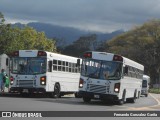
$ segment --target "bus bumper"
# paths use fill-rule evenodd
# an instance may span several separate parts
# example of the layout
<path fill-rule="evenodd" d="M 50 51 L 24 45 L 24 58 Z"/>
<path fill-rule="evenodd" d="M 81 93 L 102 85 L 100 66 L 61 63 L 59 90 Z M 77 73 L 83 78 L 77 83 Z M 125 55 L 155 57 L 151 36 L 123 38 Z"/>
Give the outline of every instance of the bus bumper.
<path fill-rule="evenodd" d="M 148 90 L 141 90 L 141 95 L 149 96 L 148 95 Z"/>
<path fill-rule="evenodd" d="M 44 93 L 47 91 L 43 88 L 30 88 L 16 87 L 11 87 L 10 90 L 10 92 L 14 93 L 18 92 L 16 93 Z"/>
<path fill-rule="evenodd" d="M 79 91 L 78 93 L 80 96 L 89 98 L 94 99 L 107 100 L 111 100 L 118 101 L 119 100 L 117 96 L 118 95 L 104 94 L 96 93 L 83 91 Z"/>

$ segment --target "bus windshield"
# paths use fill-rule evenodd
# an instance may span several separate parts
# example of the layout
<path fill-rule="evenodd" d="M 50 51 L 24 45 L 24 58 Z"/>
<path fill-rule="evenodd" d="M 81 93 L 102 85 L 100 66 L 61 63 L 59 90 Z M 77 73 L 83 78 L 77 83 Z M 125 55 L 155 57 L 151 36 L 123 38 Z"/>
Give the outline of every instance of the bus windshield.
<path fill-rule="evenodd" d="M 12 73 L 17 74 L 41 74 L 46 72 L 46 59 L 44 58 L 30 58 L 24 57 L 26 58 L 12 58 L 11 71 Z"/>
<path fill-rule="evenodd" d="M 84 76 L 91 78 L 106 80 L 117 80 L 121 78 L 122 70 L 122 63 L 118 62 L 110 61 L 103 61 L 91 59 L 84 59 L 82 63 L 82 66 L 81 75 Z"/>
<path fill-rule="evenodd" d="M 147 88 L 147 80 L 143 80 L 142 82 L 142 86 L 143 88 Z"/>

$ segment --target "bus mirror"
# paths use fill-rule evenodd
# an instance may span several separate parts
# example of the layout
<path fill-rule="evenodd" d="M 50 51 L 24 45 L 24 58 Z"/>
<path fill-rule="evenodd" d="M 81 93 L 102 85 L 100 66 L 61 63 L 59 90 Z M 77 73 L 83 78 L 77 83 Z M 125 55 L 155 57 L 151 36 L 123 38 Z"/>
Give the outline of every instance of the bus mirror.
<path fill-rule="evenodd" d="M 124 68 L 124 74 L 128 74 L 128 67 L 126 65 Z"/>
<path fill-rule="evenodd" d="M 80 59 L 77 59 L 77 66 L 80 66 Z"/>
<path fill-rule="evenodd" d="M 52 72 L 52 61 L 48 61 L 48 65 L 49 67 L 48 72 Z"/>

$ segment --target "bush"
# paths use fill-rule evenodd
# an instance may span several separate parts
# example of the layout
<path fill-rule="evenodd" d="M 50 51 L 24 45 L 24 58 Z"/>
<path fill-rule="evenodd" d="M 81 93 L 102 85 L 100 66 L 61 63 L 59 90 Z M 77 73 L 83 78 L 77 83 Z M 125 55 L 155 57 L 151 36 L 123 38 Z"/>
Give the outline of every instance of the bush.
<path fill-rule="evenodd" d="M 149 92 L 152 93 L 160 94 L 160 88 L 153 88 L 149 89 Z"/>

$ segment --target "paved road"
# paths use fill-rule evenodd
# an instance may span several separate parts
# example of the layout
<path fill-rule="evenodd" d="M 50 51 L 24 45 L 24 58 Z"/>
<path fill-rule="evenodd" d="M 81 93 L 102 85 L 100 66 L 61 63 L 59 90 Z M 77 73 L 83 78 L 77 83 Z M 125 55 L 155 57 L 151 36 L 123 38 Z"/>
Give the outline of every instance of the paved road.
<path fill-rule="evenodd" d="M 5 94 L 4 95 L 0 95 L 0 111 L 112 111 L 119 110 L 117 111 L 126 110 L 152 110 L 160 110 L 160 106 L 158 102 L 158 101 L 153 98 L 153 95 L 149 95 L 148 97 L 139 97 L 141 98 L 137 100 L 136 103 L 127 103 L 121 106 L 122 105 L 117 105 L 114 103 L 104 103 L 100 101 L 96 101 L 94 100 L 89 103 L 84 103 L 82 99 L 80 98 L 75 98 L 72 96 L 65 96 L 61 98 L 56 99 L 52 98 L 45 97 L 41 95 L 37 95 L 33 97 L 22 97 L 16 94 L 15 95 Z"/>
<path fill-rule="evenodd" d="M 137 111 L 142 110 L 153 111 L 157 110 L 160 111 L 160 101 L 158 101 L 160 97 L 160 95 L 152 94 L 147 97 L 140 97 L 134 104 L 130 103 L 127 103 L 123 105 L 122 106 L 111 103 L 103 103 L 100 101 L 91 101 L 91 103 L 85 104 L 81 98 L 75 98 L 72 96 L 67 96 L 60 98 L 56 99 L 45 97 L 41 96 L 43 95 L 38 95 L 33 97 L 25 98 L 18 95 L 17 95 L 3 94 L 5 95 L 0 95 L 0 111 Z M 106 117 L 57 117 L 51 118 L 53 117 L 48 117 L 46 118 L 24 118 L 22 119 L 25 120 L 54 120 L 81 120 L 98 120 L 107 120 L 106 119 Z M 135 118 L 133 117 L 109 117 L 107 119 L 114 120 L 135 120 Z M 140 118 L 142 117 L 136 117 L 136 120 L 148 120 L 153 119 L 150 117 L 146 117 Z M 14 118 L 5 118 L 4 119 L 11 120 L 20 120 L 23 118 L 16 118 L 18 117 Z M 158 117 L 154 117 L 155 120 L 156 120 L 160 119 Z M 4 120 L 1 118 L 0 118 L 0 119 Z"/>

